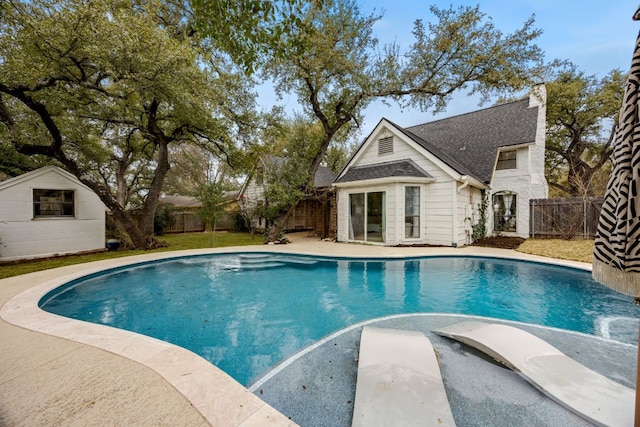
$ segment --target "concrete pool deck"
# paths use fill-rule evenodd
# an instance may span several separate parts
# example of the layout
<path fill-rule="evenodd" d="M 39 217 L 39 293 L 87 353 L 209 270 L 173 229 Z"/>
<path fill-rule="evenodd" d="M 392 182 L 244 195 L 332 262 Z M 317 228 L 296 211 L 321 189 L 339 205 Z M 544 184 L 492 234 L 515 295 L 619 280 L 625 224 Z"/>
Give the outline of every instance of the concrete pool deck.
<path fill-rule="evenodd" d="M 189 251 L 145 255 L 71 266 L 0 280 L 0 340 L 0 425 L 209 425 L 222 426 L 349 425 L 357 364 L 352 352 L 357 350 L 361 325 L 352 327 L 309 348 L 287 361 L 258 384 L 254 394 L 201 358 L 187 351 L 151 338 L 111 328 L 67 319 L 44 312 L 34 304 L 46 291 L 75 277 L 124 264 L 181 255 L 252 250 L 339 256 L 395 257 L 429 255 L 481 255 L 540 261 L 586 269 L 591 265 L 530 256 L 513 251 L 474 247 L 456 248 L 407 247 L 397 248 L 324 242 L 302 234 L 292 235 L 292 244 Z M 466 348 L 430 333 L 431 329 L 457 321 L 464 316 L 434 315 L 417 315 L 375 319 L 376 326 L 424 330 L 438 352 L 451 405 L 458 425 L 484 425 L 489 420 L 505 424 L 505 420 L 528 420 L 527 425 L 589 425 L 539 393 L 510 371 L 499 367 Z M 558 330 L 524 326 L 585 365 L 627 386 L 635 387 L 636 346 Z"/>

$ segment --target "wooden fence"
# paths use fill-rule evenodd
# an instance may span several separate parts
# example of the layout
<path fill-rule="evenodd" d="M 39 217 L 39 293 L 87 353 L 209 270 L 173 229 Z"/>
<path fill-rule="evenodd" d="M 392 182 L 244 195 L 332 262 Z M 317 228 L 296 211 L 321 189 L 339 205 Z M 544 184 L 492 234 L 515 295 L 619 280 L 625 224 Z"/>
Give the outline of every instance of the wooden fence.
<path fill-rule="evenodd" d="M 593 198 L 594 199 L 572 198 L 534 199 L 530 200 L 530 238 L 560 238 L 569 239 L 574 238 L 591 239 L 595 238 L 598 221 L 603 202 L 603 197 Z"/>
<path fill-rule="evenodd" d="M 172 214 L 172 220 L 164 229 L 164 233 L 179 233 L 202 232 L 206 229 L 203 219 L 195 212 L 186 211 L 184 212 L 176 212 Z M 216 230 L 220 231 L 225 230 L 232 230 L 234 227 L 234 221 L 231 212 L 224 212 L 216 222 Z"/>

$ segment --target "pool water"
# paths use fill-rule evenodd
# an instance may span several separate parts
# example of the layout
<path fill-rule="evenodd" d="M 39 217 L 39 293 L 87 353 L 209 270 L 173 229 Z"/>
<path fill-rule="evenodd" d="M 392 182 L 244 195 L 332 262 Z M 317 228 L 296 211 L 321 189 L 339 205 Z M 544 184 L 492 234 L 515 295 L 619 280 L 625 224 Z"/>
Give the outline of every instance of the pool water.
<path fill-rule="evenodd" d="M 244 253 L 179 258 L 112 270 L 68 283 L 44 296 L 39 305 L 45 310 L 68 317 L 129 330 L 170 342 L 195 352 L 220 368 L 245 385 L 249 385 L 288 356 L 331 333 L 361 321 L 383 316 L 406 313 L 433 312 L 477 315 L 538 324 L 594 334 L 602 324 L 608 332 L 626 324 L 629 332 L 622 340 L 636 342 L 640 309 L 631 298 L 615 292 L 593 281 L 589 272 L 530 262 L 474 257 L 429 257 L 402 259 L 338 259 L 304 256 Z"/>

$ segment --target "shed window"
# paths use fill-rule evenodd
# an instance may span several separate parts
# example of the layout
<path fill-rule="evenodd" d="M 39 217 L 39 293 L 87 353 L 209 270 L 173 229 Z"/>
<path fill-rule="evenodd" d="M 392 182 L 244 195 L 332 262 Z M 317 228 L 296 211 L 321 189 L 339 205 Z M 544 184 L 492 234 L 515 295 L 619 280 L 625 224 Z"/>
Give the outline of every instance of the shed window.
<path fill-rule="evenodd" d="M 393 141 L 393 136 L 389 136 L 391 137 L 380 138 L 378 141 L 378 154 L 380 155 L 391 154 L 394 152 Z"/>
<path fill-rule="evenodd" d="M 517 168 L 516 160 L 517 156 L 517 150 L 511 150 L 509 151 L 504 151 L 499 153 L 497 165 L 495 170 L 513 169 Z"/>
<path fill-rule="evenodd" d="M 34 218 L 51 217 L 73 217 L 75 214 L 75 194 L 73 190 L 61 190 L 39 189 L 33 189 L 33 204 Z"/>

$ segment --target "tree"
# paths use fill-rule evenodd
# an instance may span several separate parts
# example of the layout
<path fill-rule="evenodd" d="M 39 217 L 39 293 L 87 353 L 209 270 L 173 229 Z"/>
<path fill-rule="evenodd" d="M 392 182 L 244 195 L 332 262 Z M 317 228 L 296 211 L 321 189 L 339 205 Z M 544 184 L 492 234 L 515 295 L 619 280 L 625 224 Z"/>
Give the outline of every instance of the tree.
<path fill-rule="evenodd" d="M 310 2 L 303 0 L 191 0 L 196 18 L 195 26 L 199 31 L 208 36 L 210 42 L 217 48 L 226 53 L 250 75 L 264 62 L 269 54 L 281 57 L 290 52 L 284 45 L 280 43 L 282 38 L 291 35 L 292 31 L 305 25 L 301 18 L 303 11 Z M 316 0 L 312 2 L 317 8 L 322 6 L 323 0 Z"/>
<path fill-rule="evenodd" d="M 229 188 L 221 178 L 204 184 L 197 193 L 196 198 L 202 203 L 202 207 L 199 209 L 198 213 L 203 220 L 209 227 L 211 239 L 211 247 L 214 247 L 214 238 L 217 222 L 225 211 L 225 207 L 228 200 L 227 192 Z"/>
<path fill-rule="evenodd" d="M 606 76 L 601 78 L 579 71 L 574 64 L 567 64 L 558 71 L 554 79 L 547 84 L 547 128 L 546 151 L 546 172 L 549 185 L 570 196 L 590 197 L 604 192 L 614 137 L 616 131 L 626 75 L 619 70 L 613 70 Z"/>
<path fill-rule="evenodd" d="M 0 151 L 9 153 L 18 160 L 2 170 L 13 172 L 19 167 L 33 167 L 26 159 L 34 159 L 33 163 L 48 161 L 62 165 L 99 195 L 134 248 L 154 247 L 153 218 L 165 176 L 170 168 L 171 147 L 187 144 L 199 144 L 224 157 L 231 157 L 236 149 L 234 142 L 252 117 L 253 95 L 246 90 L 246 81 L 227 64 L 223 56 L 205 49 L 206 45 L 190 29 L 190 12 L 181 1 L 140 1 L 25 0 L 4 2 L 2 12 L 3 18 L 0 30 Z M 136 204 L 141 212 L 141 226 L 137 225 L 127 208 Z"/>
<path fill-rule="evenodd" d="M 314 152 L 305 180 L 307 188 L 311 187 L 316 171 L 325 157 L 328 147 L 337 134 L 358 126 L 362 111 L 372 100 L 381 99 L 438 111 L 444 109 L 452 94 L 463 89 L 480 94 L 486 100 L 491 94 L 522 90 L 530 86 L 536 79 L 535 72 L 541 64 L 542 52 L 531 42 L 541 33 L 533 28 L 533 18 L 526 21 L 522 27 L 513 33 L 505 35 L 494 27 L 478 7 L 463 7 L 445 10 L 430 7 L 438 22 L 425 26 L 420 19 L 414 23 L 414 42 L 406 53 L 401 54 L 398 45 L 392 44 L 380 50 L 372 26 L 380 19 L 380 15 L 363 15 L 354 0 L 326 0 L 320 8 L 312 5 L 306 10 L 302 25 L 283 35 L 274 49 L 290 48 L 289 55 L 276 55 L 263 71 L 275 80 L 278 93 L 284 94 L 294 90 L 306 114 L 318 121 L 322 127 L 322 137 Z"/>

